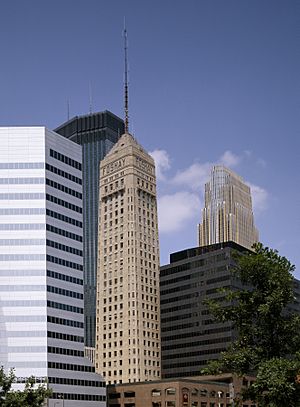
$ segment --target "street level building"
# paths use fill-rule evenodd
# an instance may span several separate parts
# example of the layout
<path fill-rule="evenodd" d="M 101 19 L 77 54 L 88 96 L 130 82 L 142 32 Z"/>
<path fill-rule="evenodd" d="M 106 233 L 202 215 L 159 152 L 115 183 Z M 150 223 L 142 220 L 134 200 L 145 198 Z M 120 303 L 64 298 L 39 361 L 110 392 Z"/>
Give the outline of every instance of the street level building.
<path fill-rule="evenodd" d="M 95 373 L 95 368 L 88 359 L 84 358 L 83 278 L 82 225 L 82 194 L 81 147 L 61 136 L 42 127 L 0 127 L 0 328 L 0 360 L 5 369 L 14 368 L 17 378 L 16 388 L 21 389 L 29 376 L 34 375 L 38 383 L 47 381 L 54 394 L 47 404 L 50 407 L 60 406 L 69 407 L 105 406 L 105 384 L 102 378 Z"/>
<path fill-rule="evenodd" d="M 247 386 L 255 379 L 252 377 L 239 378 L 230 374 L 224 374 L 215 376 L 202 376 L 191 378 L 166 379 L 158 381 L 111 385 L 107 387 L 107 406 L 110 407 L 232 407 L 234 400 L 237 401 L 240 397 L 242 388 Z M 248 401 L 243 401 L 243 407 L 256 407 L 255 403 Z"/>
<path fill-rule="evenodd" d="M 243 179 L 231 170 L 221 165 L 217 165 L 212 168 L 210 181 L 205 184 L 205 205 L 202 211 L 202 222 L 199 226 L 199 246 L 205 246 L 225 242 L 232 241 L 251 250 L 252 244 L 258 241 L 258 232 L 254 225 L 254 220 L 252 206 L 251 192 L 249 187 L 243 180 Z"/>
<path fill-rule="evenodd" d="M 124 121 L 109 111 L 105 111 L 81 116 L 77 116 L 56 128 L 55 131 L 70 140 L 82 146 L 82 168 L 83 190 L 83 242 L 84 276 L 84 306 L 85 328 L 85 342 L 89 356 L 93 351 L 91 348 L 95 347 L 96 307 L 96 284 L 97 264 L 98 230 L 99 176 L 99 163 L 117 141 L 124 132 Z"/>
<path fill-rule="evenodd" d="M 293 280 L 294 299 L 293 303 L 292 303 L 288 306 L 288 310 L 289 312 L 298 313 L 300 314 L 300 280 L 299 280 L 295 278 Z"/>
<path fill-rule="evenodd" d="M 124 134 L 103 160 L 100 165 L 100 205 L 98 269 L 97 282 L 97 321 L 96 344 L 96 370 L 104 375 L 107 383 L 119 383 L 160 379 L 160 327 L 159 274 L 159 251 L 155 169 L 154 160 L 136 141 L 131 134 Z"/>
<path fill-rule="evenodd" d="M 228 345 L 236 338 L 231 322 L 221 323 L 214 321 L 209 313 L 208 308 L 203 302 L 204 298 L 224 300 L 224 293 L 217 292 L 221 288 L 240 288 L 240 283 L 234 280 L 230 269 L 234 264 L 233 251 L 243 252 L 247 250 L 233 242 L 228 242 L 202 247 L 197 247 L 170 254 L 170 264 L 161 267 L 160 274 L 161 320 L 161 344 L 162 366 L 162 378 L 169 378 L 197 376 L 209 360 L 217 359 L 222 351 L 226 350 Z"/>

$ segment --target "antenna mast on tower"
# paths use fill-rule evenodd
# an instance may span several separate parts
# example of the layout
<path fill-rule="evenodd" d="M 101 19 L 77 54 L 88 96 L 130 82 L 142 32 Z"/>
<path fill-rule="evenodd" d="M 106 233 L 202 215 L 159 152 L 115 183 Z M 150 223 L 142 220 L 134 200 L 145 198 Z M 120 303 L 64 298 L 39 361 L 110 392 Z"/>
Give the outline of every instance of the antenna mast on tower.
<path fill-rule="evenodd" d="M 93 110 L 93 106 L 92 93 L 92 89 L 91 80 L 89 83 L 89 113 L 92 114 Z"/>
<path fill-rule="evenodd" d="M 128 64 L 127 51 L 128 47 L 127 40 L 127 32 L 126 28 L 125 19 L 124 20 L 124 29 L 123 33 L 124 37 L 124 55 L 125 63 L 124 88 L 124 103 L 125 121 L 124 119 L 125 125 L 125 133 L 129 133 L 129 123 L 128 104 Z"/>
<path fill-rule="evenodd" d="M 70 100 L 68 97 L 67 102 L 67 119 L 69 122 L 70 116 Z"/>

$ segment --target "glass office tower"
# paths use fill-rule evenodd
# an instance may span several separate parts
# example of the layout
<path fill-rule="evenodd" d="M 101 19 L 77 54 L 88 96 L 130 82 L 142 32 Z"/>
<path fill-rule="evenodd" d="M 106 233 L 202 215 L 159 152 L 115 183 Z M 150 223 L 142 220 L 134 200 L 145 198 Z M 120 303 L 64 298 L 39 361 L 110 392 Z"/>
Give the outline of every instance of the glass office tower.
<path fill-rule="evenodd" d="M 254 224 L 254 219 L 252 207 L 251 191 L 242 178 L 231 170 L 221 165 L 217 165 L 212 168 L 210 181 L 205 184 L 205 205 L 202 211 L 202 222 L 199 226 L 199 246 L 207 246 L 213 244 L 232 241 L 251 250 L 252 244 L 258 241 L 258 232 Z"/>
<path fill-rule="evenodd" d="M 99 172 L 99 163 L 110 150 L 124 132 L 124 121 L 109 111 L 105 111 L 81 116 L 77 116 L 55 129 L 56 132 L 82 146 L 83 182 L 83 216 L 84 224 L 83 229 L 84 237 L 83 242 L 84 276 L 84 304 L 85 326 L 85 345 L 88 347 L 95 347 L 96 303 L 96 281 L 97 259 L 98 233 Z"/>

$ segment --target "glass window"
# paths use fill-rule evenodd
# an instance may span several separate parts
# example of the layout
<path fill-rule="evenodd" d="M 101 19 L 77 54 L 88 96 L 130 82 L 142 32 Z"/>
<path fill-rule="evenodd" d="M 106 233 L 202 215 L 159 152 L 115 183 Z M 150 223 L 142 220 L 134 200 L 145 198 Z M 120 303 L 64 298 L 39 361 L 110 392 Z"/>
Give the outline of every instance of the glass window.
<path fill-rule="evenodd" d="M 133 391 L 126 391 L 128 392 L 124 392 L 124 397 L 135 397 L 135 392 Z"/>
<path fill-rule="evenodd" d="M 167 388 L 166 391 L 166 395 L 175 395 L 176 393 L 176 389 L 174 388 Z"/>

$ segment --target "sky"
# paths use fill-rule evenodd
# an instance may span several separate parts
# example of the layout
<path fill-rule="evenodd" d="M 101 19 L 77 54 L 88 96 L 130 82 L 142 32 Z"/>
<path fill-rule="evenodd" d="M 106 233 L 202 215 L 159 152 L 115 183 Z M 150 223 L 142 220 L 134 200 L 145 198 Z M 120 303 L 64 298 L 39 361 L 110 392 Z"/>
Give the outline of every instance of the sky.
<path fill-rule="evenodd" d="M 287 257 L 297 268 L 295 274 L 300 279 L 300 205 L 299 184 L 300 162 L 299 120 L 300 96 L 300 24 L 300 3 L 296 0 L 85 0 L 3 0 L 1 4 L 0 27 L 0 126 L 27 125 L 41 125 L 53 129 L 68 119 L 68 101 L 70 117 L 89 113 L 91 100 L 93 111 L 109 110 L 123 118 L 123 99 L 124 61 L 122 32 L 125 18 L 128 33 L 129 57 L 129 101 L 130 131 L 136 138 L 156 159 L 157 169 L 161 264 L 169 263 L 169 253 L 197 246 L 197 225 L 201 220 L 205 185 L 213 164 L 222 163 L 237 172 L 251 187 L 256 225 L 260 233 L 260 241 Z"/>

